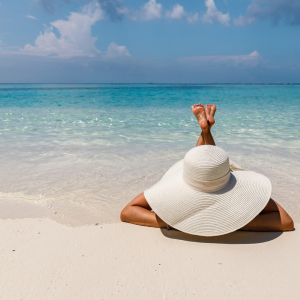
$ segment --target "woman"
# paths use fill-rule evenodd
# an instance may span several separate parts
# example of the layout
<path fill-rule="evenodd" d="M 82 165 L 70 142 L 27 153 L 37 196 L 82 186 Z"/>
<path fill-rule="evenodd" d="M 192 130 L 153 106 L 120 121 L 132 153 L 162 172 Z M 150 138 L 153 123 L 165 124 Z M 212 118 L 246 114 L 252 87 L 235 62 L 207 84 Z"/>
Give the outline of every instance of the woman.
<path fill-rule="evenodd" d="M 225 151 L 216 146 L 210 130 L 215 123 L 214 116 L 216 109 L 216 105 L 207 105 L 205 109 L 202 104 L 195 104 L 191 108 L 202 130 L 201 134 L 195 147 L 188 152 L 183 160 L 174 165 L 157 184 L 139 195 L 126 206 L 121 213 L 121 221 L 141 225 L 161 228 L 166 227 L 171 227 L 187 233 L 205 236 L 213 236 L 225 234 L 237 230 L 262 231 L 290 231 L 294 229 L 294 224 L 292 219 L 282 207 L 270 197 L 271 193 L 271 182 L 264 176 L 254 172 L 242 170 L 239 166 L 230 161 Z"/>

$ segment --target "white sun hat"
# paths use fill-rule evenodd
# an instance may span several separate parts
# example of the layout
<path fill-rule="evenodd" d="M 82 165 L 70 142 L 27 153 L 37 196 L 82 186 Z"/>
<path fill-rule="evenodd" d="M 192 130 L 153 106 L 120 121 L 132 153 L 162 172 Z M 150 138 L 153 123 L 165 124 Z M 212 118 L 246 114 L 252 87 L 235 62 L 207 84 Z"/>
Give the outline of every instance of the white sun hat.
<path fill-rule="evenodd" d="M 227 153 L 222 149 L 216 146 L 205 145 L 196 147 L 187 152 L 183 160 L 179 161 L 169 169 L 160 181 L 150 188 L 144 191 L 144 195 L 148 203 L 154 212 L 165 222 L 174 228 L 186 233 L 203 236 L 216 236 L 226 234 L 238 230 L 247 224 L 257 216 L 267 204 L 270 198 L 272 189 L 270 181 L 267 177 L 252 171 L 236 170 L 236 168 L 230 169 L 230 162 Z"/>

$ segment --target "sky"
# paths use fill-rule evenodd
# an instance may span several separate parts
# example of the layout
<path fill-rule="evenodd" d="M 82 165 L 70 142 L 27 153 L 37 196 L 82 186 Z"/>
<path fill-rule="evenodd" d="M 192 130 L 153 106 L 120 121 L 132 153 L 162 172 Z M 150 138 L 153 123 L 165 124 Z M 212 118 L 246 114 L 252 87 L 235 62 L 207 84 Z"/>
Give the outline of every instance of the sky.
<path fill-rule="evenodd" d="M 300 83 L 300 0 L 148 0 L 41 0 L 0 0 L 0 83 L 280 83 Z"/>

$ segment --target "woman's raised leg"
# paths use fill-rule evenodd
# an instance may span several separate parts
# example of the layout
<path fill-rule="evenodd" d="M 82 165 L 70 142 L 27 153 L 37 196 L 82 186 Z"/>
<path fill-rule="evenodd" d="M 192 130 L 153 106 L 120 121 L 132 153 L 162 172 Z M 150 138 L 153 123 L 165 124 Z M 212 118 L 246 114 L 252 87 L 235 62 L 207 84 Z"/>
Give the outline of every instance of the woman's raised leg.
<path fill-rule="evenodd" d="M 196 144 L 196 146 L 207 145 L 215 145 L 215 143 L 210 130 L 214 123 L 215 123 L 214 116 L 214 115 L 216 111 L 216 105 L 206 105 L 206 109 L 204 109 L 203 105 L 199 103 L 200 104 L 193 105 L 191 108 L 202 130 L 202 131 Z"/>
<path fill-rule="evenodd" d="M 122 211 L 120 217 L 121 221 L 145 226 L 156 227 L 160 228 L 167 227 L 167 224 L 162 220 L 153 212 L 152 213 L 151 208 L 146 200 L 144 196 L 144 192 L 135 198 L 128 204 L 126 206 Z"/>

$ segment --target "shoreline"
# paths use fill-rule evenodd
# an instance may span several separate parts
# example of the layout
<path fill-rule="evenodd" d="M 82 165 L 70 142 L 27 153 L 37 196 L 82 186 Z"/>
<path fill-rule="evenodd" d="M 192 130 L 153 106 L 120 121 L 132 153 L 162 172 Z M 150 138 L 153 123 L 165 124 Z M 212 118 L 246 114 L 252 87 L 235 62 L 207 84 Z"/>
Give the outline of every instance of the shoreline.
<path fill-rule="evenodd" d="M 34 160 L 22 159 L 21 155 L 13 160 L 11 156 L 4 153 L 0 160 L 5 171 L 0 174 L 0 219 L 15 218 L 48 217 L 60 223 L 75 226 L 116 223 L 119 219 L 119 214 L 126 204 L 139 194 L 157 182 L 173 164 L 184 157 L 185 151 L 176 149 L 163 148 L 156 152 L 152 149 L 132 152 L 130 146 L 125 153 L 119 152 L 109 154 L 99 151 L 96 158 L 92 156 L 88 148 L 86 154 L 76 150 L 72 156 L 61 152 L 58 157 L 44 160 L 45 153 L 37 149 Z M 298 152 L 288 157 L 254 146 L 243 152 L 233 146 L 228 145 L 222 148 L 227 150 L 229 157 L 244 169 L 260 173 L 266 176 L 271 180 L 273 188 L 271 197 L 276 201 L 286 210 L 296 223 L 300 223 L 300 211 L 298 195 L 300 191 L 298 183 L 299 175 L 297 171 L 300 167 Z"/>
<path fill-rule="evenodd" d="M 0 226 L 2 234 L 1 255 L 0 259 L 3 272 L 0 275 L 1 284 L 0 291 L 3 299 L 90 299 L 200 299 L 298 299 L 300 279 L 300 261 L 298 253 L 300 238 L 299 224 L 295 224 L 296 231 L 290 232 L 247 232 L 239 231 L 223 236 L 210 238 L 193 236 L 176 231 L 145 227 L 122 223 L 93 226 L 69 227 L 45 218 L 41 219 L 0 220 Z"/>

